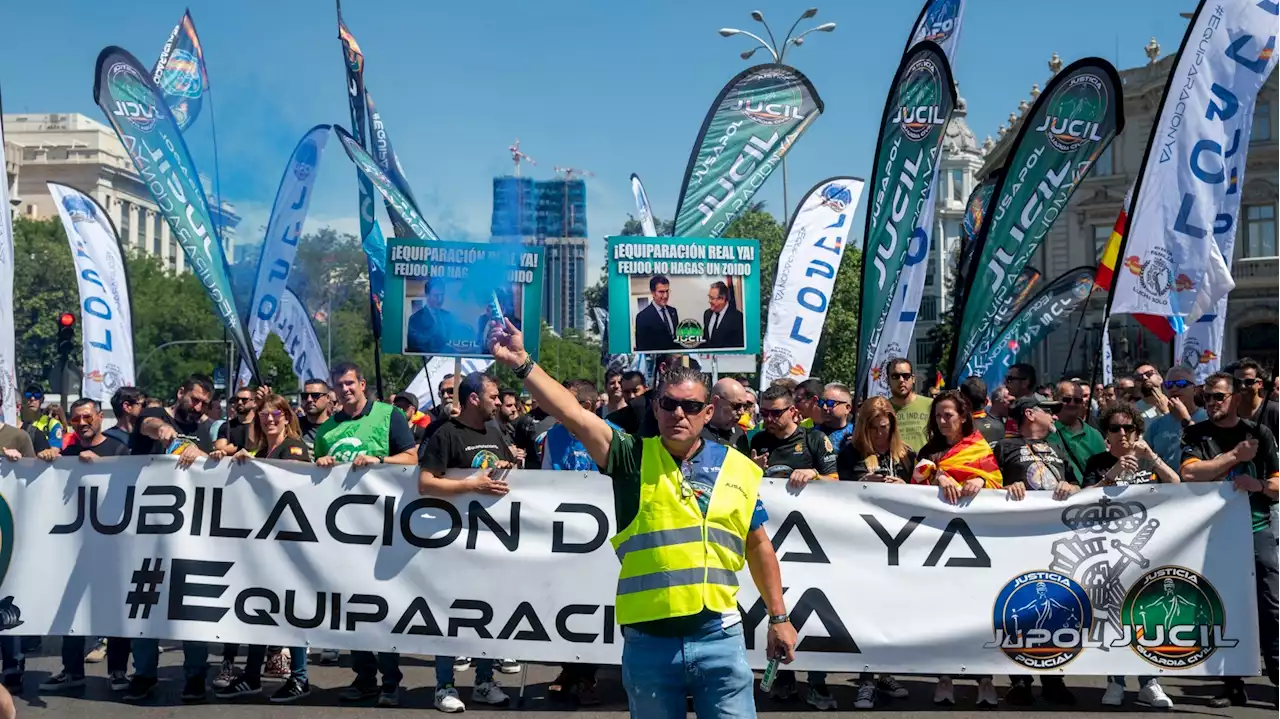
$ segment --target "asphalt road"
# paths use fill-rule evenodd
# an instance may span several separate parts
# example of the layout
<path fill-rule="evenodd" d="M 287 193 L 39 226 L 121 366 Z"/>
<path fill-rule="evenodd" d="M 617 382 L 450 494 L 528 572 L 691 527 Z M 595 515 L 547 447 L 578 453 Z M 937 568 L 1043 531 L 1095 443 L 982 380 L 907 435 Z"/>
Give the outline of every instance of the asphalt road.
<path fill-rule="evenodd" d="M 274 717 L 293 719 L 352 719 L 369 716 L 387 717 L 432 708 L 434 676 L 429 658 L 403 657 L 405 678 L 400 710 L 340 705 L 336 693 L 351 681 L 348 656 L 344 652 L 340 667 L 310 666 L 313 694 L 305 700 L 289 705 L 271 705 L 265 698 L 278 684 L 264 681 L 264 697 L 187 706 L 179 698 L 182 686 L 181 651 L 167 651 L 161 655 L 161 681 L 157 694 L 145 705 L 122 704 L 107 686 L 105 663 L 87 665 L 89 680 L 84 688 L 62 695 L 38 693 L 37 684 L 61 669 L 57 639 L 46 639 L 42 653 L 28 656 L 25 692 L 15 698 L 19 717 L 71 719 L 158 719 L 163 716 L 184 719 L 226 719 Z M 601 669 L 599 686 L 603 704 L 592 710 L 580 710 L 549 697 L 546 688 L 557 672 L 557 667 L 531 665 L 523 708 L 490 709 L 472 705 L 464 715 L 475 719 L 512 718 L 523 712 L 535 712 L 544 716 L 603 717 L 627 717 L 625 696 L 616 667 Z M 1183 678 L 1166 680 L 1163 685 L 1176 704 L 1173 713 L 1241 719 L 1274 719 L 1277 715 L 1277 689 L 1259 679 L 1249 682 L 1250 706 L 1219 710 L 1208 709 L 1206 701 L 1217 693 L 1218 683 L 1207 679 Z M 931 703 L 933 682 L 930 678 L 899 677 L 912 693 L 909 699 L 892 700 L 877 707 L 877 713 L 895 717 L 974 717 L 991 715 L 972 709 L 976 691 L 972 682 L 957 682 L 957 707 L 952 710 L 937 710 Z M 1105 684 L 1100 677 L 1080 677 L 1067 680 L 1079 699 L 1076 707 L 1066 711 L 1040 703 L 1023 711 L 1047 718 L 1057 716 L 1081 718 L 1152 712 L 1132 703 L 1119 710 L 1104 709 L 1099 702 Z M 830 716 L 865 714 L 851 710 L 857 685 L 853 675 L 831 674 L 829 684 L 845 712 L 830 712 Z M 758 712 L 763 716 L 780 719 L 815 714 L 802 700 L 792 704 L 780 704 L 758 696 Z M 474 671 L 458 674 L 461 697 L 467 700 Z M 516 695 L 519 679 L 518 675 L 498 675 L 510 694 Z M 1002 694 L 1008 678 L 997 677 L 997 685 Z M 215 668 L 219 657 L 212 653 L 209 660 Z M 1134 696 L 1133 682 L 1130 678 L 1130 702 Z M 1002 704 L 999 711 L 1016 711 Z"/>

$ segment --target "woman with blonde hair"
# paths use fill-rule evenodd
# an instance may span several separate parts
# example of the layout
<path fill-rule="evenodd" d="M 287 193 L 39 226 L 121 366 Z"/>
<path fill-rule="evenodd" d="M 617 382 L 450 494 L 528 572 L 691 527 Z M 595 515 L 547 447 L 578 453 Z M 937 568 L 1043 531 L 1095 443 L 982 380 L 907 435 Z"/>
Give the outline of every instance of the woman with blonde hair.
<path fill-rule="evenodd" d="M 839 479 L 847 481 L 871 481 L 895 483 L 909 482 L 916 459 L 913 450 L 904 444 L 898 432 L 896 413 L 888 399 L 876 395 L 863 402 L 856 416 L 853 433 L 838 455 L 837 466 Z"/>

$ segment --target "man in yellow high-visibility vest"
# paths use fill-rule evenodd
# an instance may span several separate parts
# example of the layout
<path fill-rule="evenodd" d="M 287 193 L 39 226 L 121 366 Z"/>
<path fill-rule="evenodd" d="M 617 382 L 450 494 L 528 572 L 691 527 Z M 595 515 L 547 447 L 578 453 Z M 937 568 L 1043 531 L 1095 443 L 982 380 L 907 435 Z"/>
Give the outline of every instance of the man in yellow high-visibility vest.
<path fill-rule="evenodd" d="M 613 481 L 618 534 L 611 540 L 622 564 L 617 584 L 616 616 L 624 635 L 622 671 L 632 717 L 647 719 L 685 718 L 687 696 L 692 696 L 697 717 L 755 717 L 753 675 L 748 663 L 736 599 L 739 570 L 747 566 L 769 613 L 768 654 L 787 664 L 793 660 L 796 632 L 786 613 L 777 558 L 763 524 L 767 517 L 757 495 L 763 471 L 738 451 L 703 439 L 702 431 L 712 412 L 706 375 L 678 365 L 661 377 L 654 408 L 661 436 L 643 440 L 609 426 L 533 362 L 524 349 L 522 333 L 509 323 L 489 337 L 494 359 L 511 368 L 541 407 L 562 423 Z"/>

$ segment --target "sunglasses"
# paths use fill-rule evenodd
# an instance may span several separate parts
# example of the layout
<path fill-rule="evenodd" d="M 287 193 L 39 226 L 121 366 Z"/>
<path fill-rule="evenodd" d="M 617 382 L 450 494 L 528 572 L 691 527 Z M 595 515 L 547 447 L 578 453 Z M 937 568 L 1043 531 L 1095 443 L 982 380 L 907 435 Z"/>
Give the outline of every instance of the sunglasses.
<path fill-rule="evenodd" d="M 1196 386 L 1193 380 L 1179 379 L 1177 380 L 1165 380 L 1163 383 L 1164 390 L 1183 389 Z"/>
<path fill-rule="evenodd" d="M 238 396 L 234 398 L 234 402 L 238 404 L 252 402 L 253 398 L 252 396 L 246 397 L 240 397 Z"/>
<path fill-rule="evenodd" d="M 1010 375 L 1006 375 L 1006 382 L 1017 382 L 1028 381 L 1029 377 Z"/>
<path fill-rule="evenodd" d="M 301 395 L 303 399 L 310 400 L 316 400 L 321 398 L 327 396 L 327 392 L 302 392 Z"/>
<path fill-rule="evenodd" d="M 788 407 L 780 409 L 769 409 L 761 408 L 760 411 L 761 416 L 765 419 L 771 419 L 778 418 L 791 411 L 794 407 Z"/>
<path fill-rule="evenodd" d="M 1083 405 L 1085 401 L 1083 398 L 1072 397 L 1068 397 L 1064 396 L 1059 401 L 1065 405 L 1078 404 Z"/>
<path fill-rule="evenodd" d="M 660 397 L 658 403 L 660 408 L 667 412 L 674 412 L 677 408 L 682 409 L 685 415 L 692 415 L 701 412 L 707 406 L 706 402 L 694 400 L 679 400 L 665 395 Z"/>
<path fill-rule="evenodd" d="M 280 410 L 272 410 L 263 413 L 264 419 L 270 419 L 276 421 L 281 421 L 284 417 L 284 412 Z"/>
<path fill-rule="evenodd" d="M 441 396 L 454 396 L 455 392 L 454 388 L 446 388 L 440 391 Z"/>
<path fill-rule="evenodd" d="M 731 404 L 730 407 L 735 411 L 740 413 L 749 410 L 753 404 L 750 402 L 741 402 L 739 403 Z"/>
<path fill-rule="evenodd" d="M 1148 371 L 1140 373 L 1139 372 L 1137 376 L 1144 380 L 1147 379 L 1156 374 L 1155 370 L 1148 370 Z"/>
<path fill-rule="evenodd" d="M 24 398 L 29 400 L 32 399 L 42 400 L 44 397 L 44 395 L 39 393 L 26 392 L 23 394 Z"/>
<path fill-rule="evenodd" d="M 1242 378 L 1234 380 L 1235 385 L 1247 388 L 1251 388 L 1260 383 L 1262 381 L 1257 378 Z"/>
<path fill-rule="evenodd" d="M 73 416 L 68 419 L 69 424 L 74 425 L 91 424 L 93 420 L 92 415 L 79 415 L 77 416 Z"/>
<path fill-rule="evenodd" d="M 1231 393 L 1217 392 L 1211 392 L 1209 393 L 1205 393 L 1204 398 L 1207 401 L 1211 401 L 1221 403 L 1231 396 Z"/>
<path fill-rule="evenodd" d="M 1107 428 L 1109 433 L 1130 433 L 1135 431 L 1135 424 L 1110 424 Z"/>
<path fill-rule="evenodd" d="M 818 402 L 819 406 L 825 410 L 831 410 L 841 404 L 849 404 L 849 402 L 832 399 L 823 399 Z"/>
<path fill-rule="evenodd" d="M 905 372 L 903 373 L 891 373 L 890 376 L 891 378 L 899 380 L 907 380 L 913 378 L 913 373 L 909 372 Z"/>

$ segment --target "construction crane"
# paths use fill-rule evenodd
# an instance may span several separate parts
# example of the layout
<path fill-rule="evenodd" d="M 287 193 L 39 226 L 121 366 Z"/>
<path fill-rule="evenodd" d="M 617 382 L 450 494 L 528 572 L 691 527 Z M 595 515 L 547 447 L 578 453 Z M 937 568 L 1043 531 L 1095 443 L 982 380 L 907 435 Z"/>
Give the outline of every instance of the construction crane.
<path fill-rule="evenodd" d="M 520 150 L 520 141 L 517 137 L 513 144 L 508 147 L 514 164 L 514 177 L 520 177 L 520 166 L 522 161 L 527 162 L 532 165 L 537 165 L 536 161 Z"/>
<path fill-rule="evenodd" d="M 575 176 L 580 177 L 594 177 L 596 173 L 578 168 L 554 166 L 554 170 L 555 172 L 563 175 L 563 179 L 568 180 L 572 180 Z"/>

